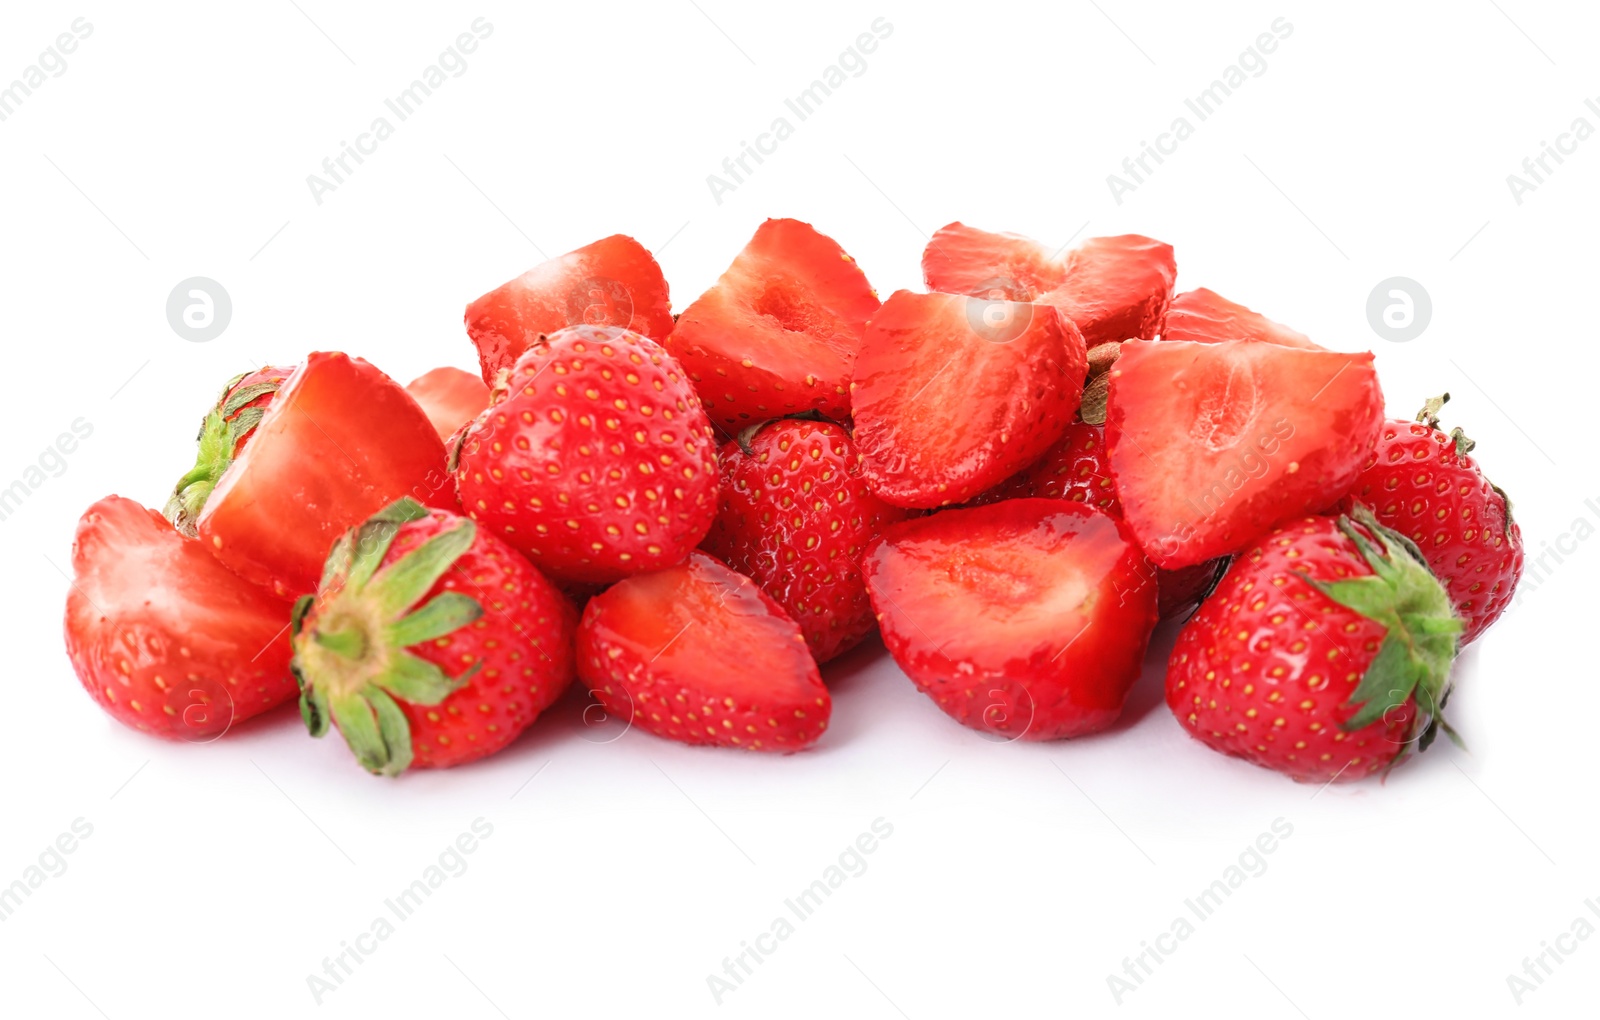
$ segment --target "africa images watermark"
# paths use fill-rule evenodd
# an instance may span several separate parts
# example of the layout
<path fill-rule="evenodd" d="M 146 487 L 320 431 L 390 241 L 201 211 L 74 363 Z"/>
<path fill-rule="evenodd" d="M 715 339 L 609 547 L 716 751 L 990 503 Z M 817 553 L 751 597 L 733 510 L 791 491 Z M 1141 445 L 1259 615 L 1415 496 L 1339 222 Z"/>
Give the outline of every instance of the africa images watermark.
<path fill-rule="evenodd" d="M 49 478 L 60 477 L 68 468 L 68 457 L 77 451 L 81 442 L 93 434 L 95 426 L 85 418 L 79 417 L 70 423 L 70 432 L 61 432 L 53 442 L 43 450 L 35 461 L 24 468 L 20 477 L 0 489 L 0 522 L 10 519 L 33 492 L 42 487 Z"/>
<path fill-rule="evenodd" d="M 1524 571 L 1506 612 L 1510 613 L 1518 609 L 1531 595 L 1547 582 L 1566 561 L 1580 551 L 1580 547 L 1600 529 L 1600 497 L 1585 500 L 1584 506 L 1587 516 L 1575 517 L 1569 528 L 1551 538 L 1541 539 L 1540 548 L 1537 552 L 1530 549 L 1525 552 Z"/>
<path fill-rule="evenodd" d="M 845 84 L 849 77 L 861 77 L 868 68 L 867 55 L 876 51 L 880 43 L 892 35 L 895 27 L 886 18 L 878 17 L 870 25 L 871 32 L 864 32 L 805 89 L 793 97 L 784 99 L 785 109 L 802 122 L 817 111 L 828 97 Z M 705 180 L 716 205 L 722 204 L 724 194 L 733 191 L 756 171 L 749 161 L 758 166 L 777 151 L 779 145 L 793 135 L 795 126 L 786 115 L 781 114 L 772 120 L 767 130 L 756 135 L 753 143 L 741 140 L 739 154 L 724 159 L 721 166 L 722 174 L 710 173 Z"/>
<path fill-rule="evenodd" d="M 1286 18 L 1278 17 L 1269 25 L 1270 31 L 1261 33 L 1252 44 L 1207 87 L 1193 97 L 1184 99 L 1185 108 L 1202 123 L 1214 114 L 1230 96 L 1252 77 L 1261 77 L 1269 67 L 1265 56 L 1275 52 L 1281 43 L 1293 34 L 1294 26 Z M 1122 205 L 1124 194 L 1137 190 L 1164 160 L 1177 152 L 1179 145 L 1193 135 L 1196 125 L 1185 115 L 1181 114 L 1170 123 L 1168 130 L 1157 135 L 1153 143 L 1141 140 L 1139 153 L 1123 160 L 1120 174 L 1108 174 L 1106 181 L 1116 205 Z"/>
<path fill-rule="evenodd" d="M 492 36 L 494 25 L 481 16 L 470 24 L 471 32 L 463 32 L 407 87 L 391 98 L 384 98 L 384 106 L 399 122 L 403 122 L 420 109 L 426 100 L 452 77 L 459 78 L 468 70 L 467 54 L 475 53 L 481 42 Z M 315 203 L 320 206 L 326 194 L 337 190 L 368 157 L 377 152 L 379 145 L 395 133 L 395 124 L 385 115 L 380 114 L 372 120 L 367 130 L 357 134 L 353 143 L 341 139 L 338 153 L 323 160 L 321 174 L 313 173 L 307 176 L 306 182 Z"/>
<path fill-rule="evenodd" d="M 1587 117 L 1580 115 L 1570 123 L 1567 130 L 1556 135 L 1554 143 L 1541 140 L 1538 155 L 1523 158 L 1520 173 L 1508 174 L 1506 181 L 1512 198 L 1517 206 L 1523 204 L 1525 194 L 1535 191 L 1565 162 L 1565 157 L 1576 154 L 1579 145 L 1593 136 L 1596 129 Z M 1600 102 L 1595 98 L 1584 98 L 1584 106 L 1600 119 Z"/>
<path fill-rule="evenodd" d="M 722 972 L 707 974 L 706 984 L 717 1005 L 721 1005 L 726 995 L 738 990 L 760 965 L 797 931 L 796 923 L 810 919 L 824 902 L 850 878 L 862 876 L 868 868 L 866 857 L 879 849 L 882 840 L 886 840 L 893 834 L 894 826 L 881 816 L 870 822 L 869 831 L 863 831 L 839 853 L 834 864 L 828 865 L 817 879 L 793 897 L 783 900 L 787 913 L 776 916 L 767 930 L 741 943 L 741 951 L 722 960 Z"/>
<path fill-rule="evenodd" d="M 92 35 L 94 27 L 86 18 L 78 17 L 69 25 L 70 31 L 59 34 L 50 46 L 40 53 L 35 62 L 25 67 L 18 77 L 0 89 L 0 123 L 14 116 L 24 101 L 51 78 L 58 78 L 65 74 L 69 67 L 66 57 L 76 51 L 80 43 Z"/>
<path fill-rule="evenodd" d="M 1597 932 L 1596 922 L 1580 914 L 1569 923 L 1568 930 L 1556 935 L 1554 939 L 1541 941 L 1541 951 L 1533 956 L 1523 958 L 1521 973 L 1512 972 L 1507 975 L 1506 983 L 1516 1005 L 1521 1006 L 1527 996 L 1537 991 L 1577 950 Z M 1600 897 L 1584 900 L 1584 906 L 1594 918 L 1600 919 Z"/>
<path fill-rule="evenodd" d="M 94 831 L 93 825 L 84 818 L 78 817 L 37 855 L 36 862 L 26 866 L 18 879 L 13 880 L 8 886 L 0 887 L 0 922 L 8 921 L 29 898 L 51 878 L 60 878 L 68 869 L 67 857 L 79 849 L 81 842 L 91 837 Z"/>

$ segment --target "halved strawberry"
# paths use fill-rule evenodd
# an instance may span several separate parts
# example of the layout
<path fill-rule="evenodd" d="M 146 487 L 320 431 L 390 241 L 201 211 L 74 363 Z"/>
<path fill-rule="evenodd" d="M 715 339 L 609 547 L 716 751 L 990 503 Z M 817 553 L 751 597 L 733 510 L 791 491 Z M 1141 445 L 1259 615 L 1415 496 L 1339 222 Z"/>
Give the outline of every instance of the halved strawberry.
<path fill-rule="evenodd" d="M 630 236 L 612 235 L 541 264 L 472 302 L 464 313 L 467 331 L 478 351 L 484 382 L 492 387 L 499 370 L 509 368 L 539 335 L 576 325 L 619 326 L 660 341 L 673 330 L 668 284 L 651 253 Z"/>
<path fill-rule="evenodd" d="M 1138 235 L 1091 238 L 1064 255 L 1022 235 L 984 231 L 956 222 L 937 230 L 924 252 L 922 262 L 925 282 L 932 291 L 1045 303 L 1056 307 L 1075 324 L 1088 346 L 1134 338 L 1153 339 L 1162 331 L 1177 272 L 1172 246 Z"/>
<path fill-rule="evenodd" d="M 1160 339 L 1209 343 L 1238 339 L 1263 341 L 1293 347 L 1323 350 L 1307 336 L 1271 320 L 1245 306 L 1233 302 L 1205 287 L 1178 294 L 1172 301 Z"/>
<path fill-rule="evenodd" d="M 1172 570 L 1235 552 L 1282 520 L 1329 507 L 1348 490 L 1376 442 L 1383 419 L 1383 401 L 1370 353 L 1348 354 L 1233 339 L 1212 344 L 1176 341 L 1125 343 L 1111 372 L 1106 433 L 1112 472 L 1125 516 L 1149 557 L 1158 565 Z"/>
<path fill-rule="evenodd" d="M 918 687 L 961 724 L 1009 739 L 1051 740 L 1104 729 L 1118 717 L 1129 689 L 1140 674 L 1145 647 L 1157 619 L 1156 590 L 1147 580 L 1151 568 L 1125 524 L 1088 504 L 1043 498 L 1009 500 L 981 507 L 956 509 L 891 525 L 868 549 L 862 561 L 885 642 L 894 659 Z"/>
<path fill-rule="evenodd" d="M 88 508 L 77 527 L 72 554 L 74 579 L 66 601 L 65 644 L 76 675 L 96 702 L 117 721 L 157 736 L 194 741 L 212 740 L 237 723 L 294 698 L 297 688 L 290 670 L 289 606 L 225 569 L 199 541 L 180 535 L 158 513 L 128 499 L 111 495 Z"/>
<path fill-rule="evenodd" d="M 919 294 L 901 290 L 892 295 L 867 326 L 851 386 L 857 442 L 868 486 L 884 500 L 903 507 L 926 508 L 966 501 L 1034 460 L 1059 438 L 1077 408 L 1087 364 L 1082 336 L 1052 306 L 946 294 Z"/>
<path fill-rule="evenodd" d="M 406 386 L 406 390 L 417 402 L 442 440 L 447 440 L 464 425 L 471 421 L 488 406 L 490 391 L 480 378 L 460 369 L 452 367 L 441 367 L 429 371 Z"/>
<path fill-rule="evenodd" d="M 400 385 L 364 360 L 341 353 L 314 352 L 281 387 L 247 443 L 211 493 L 198 517 L 198 535 L 231 570 L 289 600 L 314 590 L 333 539 L 389 503 L 407 495 L 429 505 L 451 510 L 458 506 L 441 439 L 422 410 Z"/>
<path fill-rule="evenodd" d="M 812 409 L 841 422 L 851 414 L 847 387 L 866 320 L 879 308 L 878 298 L 855 261 L 833 240 L 806 223 L 791 219 L 767 219 L 717 282 L 683 312 L 664 346 L 683 363 L 713 420 L 734 430 L 746 424 Z"/>
<path fill-rule="evenodd" d="M 231 379 L 201 425 L 195 465 L 178 482 L 162 513 L 176 529 L 190 537 L 195 537 L 197 518 L 213 488 L 256 428 L 281 385 L 295 370 L 295 366 L 268 366 L 254 372 L 241 374 Z"/>
<path fill-rule="evenodd" d="M 707 744 L 763 751 L 795 751 L 817 740 L 828 725 L 832 704 L 798 626 L 754 582 L 698 551 L 677 566 L 624 579 L 588 602 L 577 631 L 578 673 L 609 713 L 659 736 L 692 744 Z"/>

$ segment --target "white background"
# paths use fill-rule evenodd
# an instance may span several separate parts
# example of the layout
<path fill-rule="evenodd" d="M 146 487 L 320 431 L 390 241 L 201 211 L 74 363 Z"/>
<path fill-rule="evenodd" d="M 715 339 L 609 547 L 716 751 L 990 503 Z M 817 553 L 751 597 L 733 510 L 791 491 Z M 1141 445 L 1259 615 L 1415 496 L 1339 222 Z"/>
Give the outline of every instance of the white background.
<path fill-rule="evenodd" d="M 6 649 L 0 756 L 0 885 L 9 884 L 79 816 L 94 832 L 0 929 L 0 1011 L 9 1016 L 906 1016 L 990 1015 L 1334 1017 L 1415 1014 L 1573 1016 L 1600 997 L 1600 936 L 1588 941 L 1518 1008 L 1505 982 L 1596 900 L 1594 582 L 1600 544 L 1570 541 L 1576 519 L 1600 520 L 1591 437 L 1599 138 L 1588 140 L 1518 205 L 1505 178 L 1580 115 L 1600 90 L 1593 5 L 1535 2 L 1190 5 L 1078 0 L 1050 4 L 638 3 L 424 5 L 264 0 L 253 4 L 7 4 L 0 33 L 0 83 L 18 74 L 80 15 L 94 33 L 0 128 L 0 330 L 6 358 L 0 484 L 10 484 L 80 415 L 95 433 L 1 528 Z M 72 527 L 86 505 L 113 491 L 157 505 L 190 458 L 203 406 L 232 373 L 320 348 L 362 354 L 404 381 L 437 364 L 476 365 L 460 321 L 466 302 L 541 260 L 621 230 L 658 252 L 679 310 L 706 288 L 767 215 L 808 219 L 852 251 L 881 294 L 917 286 L 925 235 L 951 219 L 1062 243 L 1075 236 L 1143 231 L 1176 245 L 1182 289 L 1208 285 L 1342 350 L 1375 349 L 1393 416 L 1446 388 L 1490 475 L 1511 493 L 1532 555 L 1560 537 L 1571 553 L 1460 661 L 1455 717 L 1472 753 L 1440 747 L 1387 781 L 1317 790 L 1214 754 L 1185 736 L 1159 700 L 1167 628 L 1119 729 L 1068 744 L 996 744 L 955 725 L 910 686 L 875 643 L 825 671 L 836 697 L 833 727 L 814 752 L 787 758 L 701 750 L 582 724 L 579 701 L 564 701 L 508 751 L 475 767 L 385 781 L 363 774 L 336 737 L 311 742 L 290 709 L 205 746 L 158 743 L 111 722 L 77 686 L 58 637 Z M 494 34 L 346 183 L 315 204 L 305 181 L 481 14 Z M 744 185 L 715 203 L 705 181 L 881 15 L 894 33 Z M 1281 16 L 1294 33 L 1156 173 L 1118 205 L 1105 181 Z M 320 1007 L 306 981 L 481 816 L 494 835 Z M 1294 835 L 1120 1007 L 1106 983 L 1279 817 Z M 894 834 L 719 1007 L 706 983 L 880 816 Z M 192 345 L 169 330 L 163 304 L 176 281 L 212 276 L 232 293 L 234 321 L 217 341 Z M 1364 309 L 1374 283 L 1399 274 L 1424 284 L 1435 308 L 1426 333 L 1402 345 L 1375 336 Z"/>

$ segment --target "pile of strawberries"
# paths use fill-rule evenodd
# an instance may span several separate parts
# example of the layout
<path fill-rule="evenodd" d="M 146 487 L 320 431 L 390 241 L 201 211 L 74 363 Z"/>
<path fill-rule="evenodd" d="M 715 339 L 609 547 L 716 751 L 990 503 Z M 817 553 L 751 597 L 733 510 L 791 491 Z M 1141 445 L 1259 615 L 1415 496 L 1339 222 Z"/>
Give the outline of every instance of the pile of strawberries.
<path fill-rule="evenodd" d="M 797 751 L 823 738 L 833 706 L 818 667 L 878 630 L 897 665 L 956 722 L 1004 739 L 1053 740 L 1104 730 L 1118 718 L 1159 620 L 1187 613 L 1167 667 L 1166 700 L 1179 723 L 1206 745 L 1309 782 L 1386 771 L 1442 731 L 1454 657 L 1507 607 L 1524 559 L 1507 497 L 1483 477 L 1460 430 L 1440 431 L 1437 399 L 1414 421 L 1387 420 L 1371 353 L 1339 353 L 1203 288 L 1176 295 L 1172 247 L 1137 235 L 1092 239 L 1062 256 L 1026 238 L 951 224 L 933 236 L 921 260 L 928 292 L 897 291 L 882 303 L 853 258 L 807 223 L 769 219 L 711 289 L 674 316 L 660 266 L 638 242 L 618 234 L 545 263 L 471 303 L 465 317 L 483 377 L 443 367 L 404 387 L 356 356 L 321 352 L 233 379 L 203 420 L 197 459 L 160 513 L 115 495 L 90 507 L 77 528 L 65 645 L 82 685 L 117 720 L 158 736 L 202 741 L 295 697 L 313 736 L 335 727 L 372 773 L 468 763 L 506 747 L 578 678 L 610 713 L 662 738 L 763 751 Z"/>

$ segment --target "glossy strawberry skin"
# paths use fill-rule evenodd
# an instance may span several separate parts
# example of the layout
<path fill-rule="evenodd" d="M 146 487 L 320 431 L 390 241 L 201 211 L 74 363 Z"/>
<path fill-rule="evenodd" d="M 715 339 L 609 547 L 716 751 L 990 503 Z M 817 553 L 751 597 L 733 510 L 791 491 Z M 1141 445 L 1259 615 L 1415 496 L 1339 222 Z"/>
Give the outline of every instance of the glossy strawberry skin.
<path fill-rule="evenodd" d="M 832 422 L 785 420 L 770 424 L 748 438 L 748 454 L 734 441 L 722 448 L 719 513 L 701 548 L 757 582 L 799 625 L 817 663 L 825 662 L 859 643 L 874 627 L 873 612 L 860 569 L 860 556 L 867 542 L 889 524 L 904 519 L 909 513 L 874 496 L 861 478 L 861 459 L 847 431 Z"/>
<path fill-rule="evenodd" d="M 712 288 L 683 311 L 664 346 L 683 363 L 713 420 L 730 431 L 782 415 L 816 411 L 833 420 L 845 421 L 851 413 L 848 386 L 865 323 L 880 306 L 876 295 L 858 265 L 836 242 L 802 221 L 771 218 L 763 223 L 738 257 Z"/>
<path fill-rule="evenodd" d="M 609 714 L 657 736 L 686 743 L 773 752 L 795 752 L 815 742 L 828 727 L 832 703 L 798 628 L 757 584 L 698 551 L 681 563 L 658 572 L 630 577 L 588 601 L 577 632 L 578 673 Z"/>
<path fill-rule="evenodd" d="M 1300 782 L 1352 781 L 1383 770 L 1407 747 L 1407 734 L 1417 710 L 1414 696 L 1380 720 L 1349 733 L 1340 727 L 1356 713 L 1348 703 L 1387 635 L 1383 625 L 1333 601 L 1306 580 L 1326 582 L 1372 575 L 1372 571 L 1333 517 L 1303 517 L 1278 527 L 1237 558 L 1219 586 L 1181 630 L 1169 660 L 1165 692 L 1170 709 L 1189 733 L 1213 749 L 1289 775 Z"/>
<path fill-rule="evenodd" d="M 1106 729 L 1120 715 L 1126 695 L 1141 672 L 1144 651 L 1157 618 L 1157 594 L 1148 580 L 1151 568 L 1124 523 L 1086 504 L 1056 499 L 1015 499 L 984 506 L 949 510 L 892 525 L 869 546 L 862 561 L 885 643 L 899 667 L 948 714 L 964 725 L 1003 739 L 1053 740 Z"/>
<path fill-rule="evenodd" d="M 491 406 L 467 430 L 459 447 L 456 475 L 463 506 L 468 515 L 511 544 L 557 581 L 598 585 L 679 562 L 701 541 L 715 516 L 718 478 L 712 427 L 680 365 L 654 341 L 620 328 L 581 326 L 559 331 L 528 350 L 493 395 Z"/>
<path fill-rule="evenodd" d="M 197 741 L 213 740 L 233 725 L 293 699 L 297 689 L 289 667 L 289 607 L 281 600 L 228 572 L 198 541 L 178 534 L 159 514 L 131 500 L 112 495 L 88 508 L 78 525 L 72 553 L 74 578 L 66 603 L 65 640 L 69 658 L 83 686 L 106 712 L 127 726 L 164 738 Z"/>
<path fill-rule="evenodd" d="M 1233 302 L 1205 287 L 1177 295 L 1172 301 L 1161 337 L 1165 340 L 1213 343 L 1238 339 L 1254 340 L 1307 349 L 1322 349 L 1305 335 L 1273 321 L 1245 306 Z"/>
<path fill-rule="evenodd" d="M 477 375 L 452 367 L 441 367 L 429 371 L 406 385 L 406 391 L 415 399 L 434 427 L 441 440 L 447 442 L 463 426 L 475 419 L 489 403 L 489 389 Z"/>
<path fill-rule="evenodd" d="M 662 341 L 673 329 L 668 284 L 651 253 L 631 237 L 615 234 L 543 263 L 470 303 L 464 315 L 467 332 L 478 351 L 483 381 L 492 388 L 500 370 L 510 368 L 541 335 L 574 326 L 617 326 Z"/>
<path fill-rule="evenodd" d="M 1375 448 L 1350 490 L 1350 499 L 1368 505 L 1380 522 L 1413 539 L 1444 586 L 1466 624 L 1462 644 L 1474 640 L 1508 608 L 1525 564 L 1521 529 L 1511 518 L 1508 499 L 1495 489 L 1469 454 L 1458 453 L 1456 441 L 1445 432 L 1421 423 L 1387 420 Z"/>

